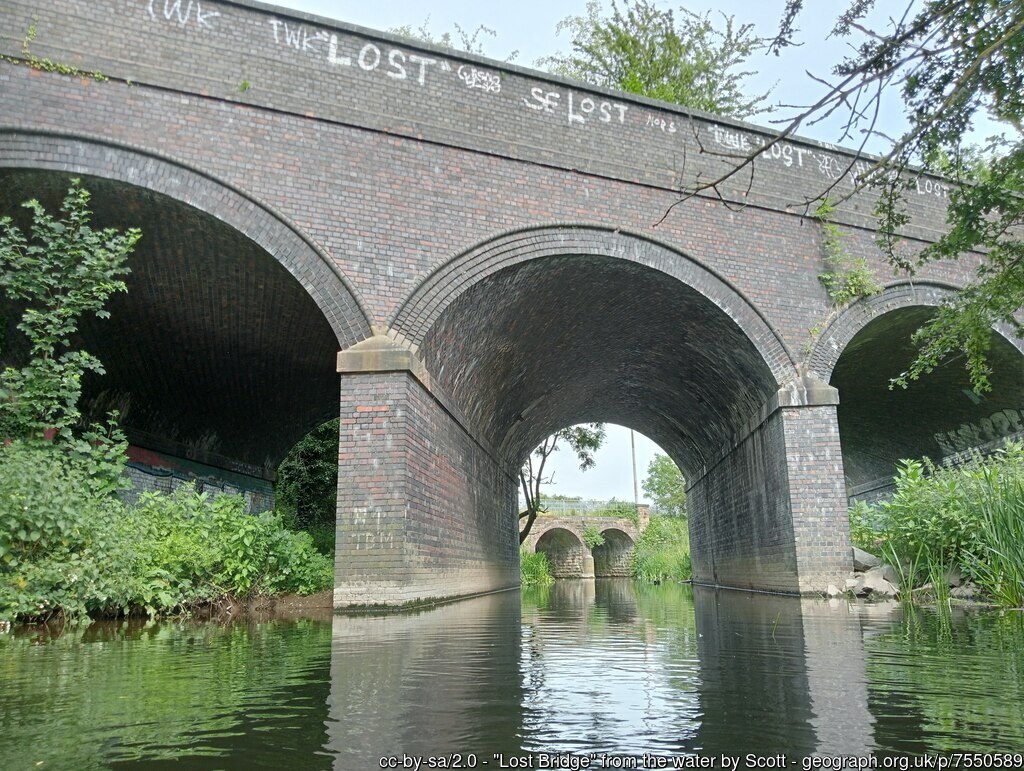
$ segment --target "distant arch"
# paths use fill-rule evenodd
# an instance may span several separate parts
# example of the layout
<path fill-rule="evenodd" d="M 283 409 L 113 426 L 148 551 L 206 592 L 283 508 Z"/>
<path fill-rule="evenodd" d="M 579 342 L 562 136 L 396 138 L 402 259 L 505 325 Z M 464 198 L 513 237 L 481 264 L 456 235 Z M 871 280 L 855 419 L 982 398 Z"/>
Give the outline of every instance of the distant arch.
<path fill-rule="evenodd" d="M 609 527 L 601 530 L 601 534 L 604 538 L 604 543 L 593 548 L 594 567 L 595 577 L 627 577 L 631 575 L 632 560 L 635 548 L 634 538 L 623 530 L 616 527 Z"/>
<path fill-rule="evenodd" d="M 578 578 L 584 575 L 584 558 L 587 553 L 587 548 L 578 535 L 569 529 L 559 527 L 555 527 L 545 531 L 537 541 L 535 551 L 546 555 L 550 564 L 552 576 L 556 578 Z"/>

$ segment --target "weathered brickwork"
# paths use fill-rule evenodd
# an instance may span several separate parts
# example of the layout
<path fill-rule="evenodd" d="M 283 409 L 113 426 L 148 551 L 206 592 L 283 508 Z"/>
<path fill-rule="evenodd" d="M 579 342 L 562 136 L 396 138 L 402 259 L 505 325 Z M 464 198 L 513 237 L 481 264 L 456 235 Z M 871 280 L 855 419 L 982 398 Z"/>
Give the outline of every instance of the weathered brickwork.
<path fill-rule="evenodd" d="M 518 584 L 517 538 L 513 516 L 517 482 L 457 424 L 415 379 L 405 372 L 346 375 L 342 379 L 339 455 L 339 478 L 335 606 L 381 603 L 398 604 L 418 599 L 457 596 L 509 588 Z"/>
<path fill-rule="evenodd" d="M 588 550 L 581 537 L 571 530 L 558 527 L 554 527 L 545 530 L 538 538 L 534 545 L 534 550 L 547 555 L 551 574 L 555 579 L 578 578 L 583 577 L 585 570 L 585 560 Z"/>
<path fill-rule="evenodd" d="M 797 561 L 791 496 L 786 473 L 786 448 L 783 412 L 775 412 L 737 447 L 698 479 L 692 481 L 687 493 L 693 574 L 695 582 L 739 588 L 755 588 L 786 592 L 798 591 Z"/>
<path fill-rule="evenodd" d="M 38 71 L 0 60 L 0 208 L 40 180 L 57 191 L 75 173 L 97 186 L 104 224 L 145 224 L 141 280 L 154 300 L 126 307 L 119 328 L 91 333 L 111 351 L 113 393 L 94 392 L 96 408 L 130 404 L 137 436 L 213 451 L 268 473 L 292 440 L 334 412 L 334 352 L 370 338 L 390 339 L 415 359 L 408 369 L 342 374 L 337 603 L 388 602 L 491 590 L 515 583 L 515 468 L 536 441 L 570 423 L 595 420 L 625 423 L 650 436 L 677 460 L 690 480 L 695 571 L 706 582 L 794 591 L 825 587 L 846 569 L 839 427 L 854 486 L 877 471 L 855 429 L 872 413 L 895 425 L 896 410 L 854 376 L 868 357 L 899 360 L 886 335 L 858 337 L 878 317 L 931 306 L 933 299 L 894 285 L 869 311 L 858 305 L 836 319 L 818 275 L 823 269 L 820 225 L 804 216 L 804 202 L 821 194 L 854 159 L 836 149 L 796 139 L 777 145 L 745 175 L 721 186 L 729 205 L 704 194 L 678 204 L 679 187 L 724 170 L 722 151 L 743 153 L 765 141 L 763 130 L 304 15 L 245 2 L 130 0 L 121 3 L 9 0 L 0 32 L 0 54 L 18 59 L 30 25 L 34 55 L 106 74 L 107 82 Z M 870 196 L 861 196 L 836 212 L 848 251 L 889 275 L 875 248 Z M 942 181 L 921 177 L 912 190 L 908 250 L 934 237 L 948 191 Z M 846 393 L 837 424 L 833 402 L 777 401 L 814 372 Z M 966 262 L 927 265 L 915 281 L 956 288 L 974 269 Z M 949 376 L 922 405 L 954 400 L 959 381 Z M 1021 403 L 1019 363 L 999 403 Z M 986 418 L 958 407 L 953 431 Z M 137 344 L 160 333 L 169 340 L 165 347 Z M 247 311 L 235 314 L 234 278 Z M 827 331 L 817 343 L 808 331 L 824 323 Z"/>

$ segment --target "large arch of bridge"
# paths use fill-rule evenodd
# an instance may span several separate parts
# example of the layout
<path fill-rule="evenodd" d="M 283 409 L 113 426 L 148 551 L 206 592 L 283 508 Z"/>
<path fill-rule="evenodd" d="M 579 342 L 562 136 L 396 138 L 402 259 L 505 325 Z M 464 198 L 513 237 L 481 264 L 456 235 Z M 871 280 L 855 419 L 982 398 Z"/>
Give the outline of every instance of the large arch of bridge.
<path fill-rule="evenodd" d="M 849 537 L 838 517 L 841 489 L 841 473 L 830 460 L 796 488 L 790 485 L 792 456 L 786 444 L 808 438 L 805 465 L 819 460 L 816 450 L 834 434 L 832 389 L 816 386 L 798 375 L 791 354 L 763 315 L 730 283 L 682 253 L 646 237 L 598 226 L 553 225 L 502 234 L 438 266 L 395 312 L 389 335 L 417 354 L 433 388 L 509 472 L 514 473 L 528 453 L 547 436 L 564 427 L 585 422 L 615 423 L 637 430 L 662 447 L 687 477 L 695 577 L 707 583 L 788 591 L 816 587 L 845 566 Z M 808 532 L 807 545 L 799 543 L 798 530 Z"/>
<path fill-rule="evenodd" d="M 973 393 L 963 358 L 955 355 L 931 372 L 910 383 L 908 388 L 890 388 L 890 380 L 906 370 L 917 350 L 910 339 L 914 331 L 934 316 L 936 306 L 953 296 L 955 287 L 937 283 L 903 282 L 891 285 L 878 295 L 859 301 L 844 311 L 826 328 L 809 356 L 810 367 L 839 391 L 838 420 L 847 486 L 852 495 L 870 497 L 873 489 L 885 490 L 899 459 L 927 456 L 936 461 L 969 448 L 989 444 L 1020 430 L 1024 406 L 1024 362 L 1019 341 L 994 330 L 990 350 L 992 391 L 981 395 Z"/>
<path fill-rule="evenodd" d="M 131 444 L 267 477 L 290 447 L 308 430 L 338 413 L 336 351 L 369 335 L 369 325 L 356 295 L 326 257 L 287 220 L 248 195 L 201 172 L 152 153 L 84 138 L 7 131 L 0 134 L 0 210 L 17 213 L 20 201 L 37 197 L 52 210 L 58 205 L 72 176 L 80 177 L 90 193 L 95 226 L 139 227 L 144 234 L 129 262 L 128 291 L 110 300 L 111 319 L 84 322 L 79 341 L 103 361 L 108 374 L 84 383 L 84 411 L 94 417 L 118 408 Z M 17 358 L 17 335 L 12 335 L 8 358 Z M 14 314 L 6 313 L 8 328 L 14 328 Z"/>
<path fill-rule="evenodd" d="M 795 372 L 793 359 L 779 335 L 751 303 L 726 280 L 674 249 L 645 237 L 599 226 L 554 224 L 502 234 L 438 265 L 397 310 L 390 323 L 391 335 L 415 350 L 436 382 L 449 394 L 487 441 L 515 466 L 546 436 L 565 426 L 588 421 L 614 422 L 634 428 L 661 445 L 691 478 L 746 432 L 749 421 Z"/>

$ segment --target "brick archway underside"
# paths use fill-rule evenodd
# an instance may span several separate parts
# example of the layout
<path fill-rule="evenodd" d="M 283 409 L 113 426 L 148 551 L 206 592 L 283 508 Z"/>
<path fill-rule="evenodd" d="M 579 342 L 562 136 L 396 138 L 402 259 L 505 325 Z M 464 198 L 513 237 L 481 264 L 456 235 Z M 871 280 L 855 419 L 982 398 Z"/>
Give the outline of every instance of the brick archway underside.
<path fill-rule="evenodd" d="M 335 359 L 339 344 L 337 332 L 302 285 L 276 258 L 236 229 L 206 213 L 163 194 L 114 180 L 80 175 L 91 196 L 94 226 L 139 227 L 144 234 L 129 262 L 128 291 L 109 301 L 110 319 L 85 321 L 78 341 L 104 363 L 108 373 L 84 383 L 83 410 L 96 419 L 117 408 L 130 442 L 155 449 L 225 459 L 267 472 L 273 470 L 290 447 L 309 429 L 338 414 Z M 20 201 L 35 197 L 55 211 L 68 185 L 69 175 L 51 170 L 0 168 L 0 212 L 18 214 Z M 16 331 L 17 309 L 6 308 L 9 347 L 3 353 L 6 363 L 17 363 L 25 344 Z"/>
<path fill-rule="evenodd" d="M 560 241 L 553 232 L 508 237 L 504 248 L 495 247 L 438 270 L 403 307 L 394 319 L 394 333 L 414 345 L 431 376 L 450 394 L 471 423 L 514 468 L 544 438 L 564 426 L 586 422 L 612 422 L 639 430 L 667 451 L 686 474 L 694 474 L 743 435 L 747 423 L 773 395 L 791 367 L 785 351 L 759 316 L 725 283 L 664 247 L 621 234 L 566 228 Z"/>

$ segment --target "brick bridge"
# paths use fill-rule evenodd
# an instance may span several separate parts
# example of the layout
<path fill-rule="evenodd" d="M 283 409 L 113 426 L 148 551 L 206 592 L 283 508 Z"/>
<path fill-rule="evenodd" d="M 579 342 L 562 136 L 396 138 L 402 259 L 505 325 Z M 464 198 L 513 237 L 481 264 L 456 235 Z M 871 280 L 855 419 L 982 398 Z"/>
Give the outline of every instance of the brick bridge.
<path fill-rule="evenodd" d="M 0 32 L 0 55 L 104 74 L 103 80 L 0 61 L 0 211 L 33 195 L 53 206 L 73 174 L 85 178 L 99 223 L 143 228 L 127 294 L 111 302 L 112 319 L 84 326 L 82 341 L 105 362 L 109 374 L 86 383 L 85 407 L 93 416 L 118 407 L 132 445 L 152 455 L 177 456 L 267 484 L 288 447 L 319 422 L 340 415 L 336 604 L 389 603 L 502 589 L 517 585 L 516 470 L 530 448 L 558 428 L 584 421 L 618 422 L 646 434 L 670 454 L 687 476 L 693 568 L 697 582 L 789 592 L 821 590 L 851 569 L 845 492 L 889 473 L 898 457 L 941 454 L 1019 430 L 1024 393 L 1019 341 L 994 337 L 995 389 L 980 402 L 968 397 L 962 365 L 953 363 L 901 393 L 885 387 L 909 360 L 908 334 L 972 272 L 972 263 L 928 265 L 912 281 L 893 274 L 876 256 L 870 195 L 857 196 L 835 214 L 850 254 L 867 258 L 887 287 L 881 295 L 835 310 L 822 286 L 822 233 L 803 206 L 836 182 L 853 159 L 835 148 L 796 139 L 779 144 L 713 195 L 676 202 L 679 188 L 718 174 L 766 136 L 760 129 L 245 0 L 6 0 Z M 912 188 L 905 244 L 911 251 L 934 237 L 948 191 L 942 181 L 922 176 Z M 7 312 L 8 361 L 21 350 Z"/>
<path fill-rule="evenodd" d="M 629 577 L 633 550 L 642 528 L 628 519 L 616 517 L 574 516 L 542 516 L 538 517 L 524 545 L 532 551 L 545 553 L 548 557 L 554 578 Z M 591 549 L 586 546 L 584 532 L 588 525 L 594 525 L 605 539 L 605 543 Z M 645 518 L 639 524 L 646 526 Z"/>

